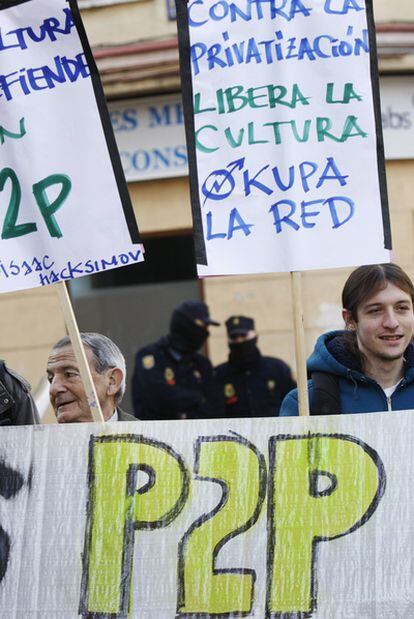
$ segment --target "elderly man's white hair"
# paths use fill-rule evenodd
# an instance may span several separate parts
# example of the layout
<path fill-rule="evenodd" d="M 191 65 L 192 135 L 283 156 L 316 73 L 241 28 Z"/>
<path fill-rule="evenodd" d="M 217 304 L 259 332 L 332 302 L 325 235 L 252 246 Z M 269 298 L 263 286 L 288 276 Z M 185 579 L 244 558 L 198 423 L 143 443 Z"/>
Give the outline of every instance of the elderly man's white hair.
<path fill-rule="evenodd" d="M 124 356 L 116 344 L 106 336 L 102 334 L 90 332 L 80 332 L 82 343 L 91 350 L 94 362 L 94 366 L 96 371 L 101 374 L 108 369 L 115 368 L 121 369 L 123 376 L 122 382 L 118 391 L 115 395 L 115 403 L 119 405 L 124 395 L 126 387 L 126 364 Z M 66 346 L 71 345 L 71 341 L 69 337 L 65 336 L 58 341 L 53 347 L 53 349 L 60 349 Z"/>

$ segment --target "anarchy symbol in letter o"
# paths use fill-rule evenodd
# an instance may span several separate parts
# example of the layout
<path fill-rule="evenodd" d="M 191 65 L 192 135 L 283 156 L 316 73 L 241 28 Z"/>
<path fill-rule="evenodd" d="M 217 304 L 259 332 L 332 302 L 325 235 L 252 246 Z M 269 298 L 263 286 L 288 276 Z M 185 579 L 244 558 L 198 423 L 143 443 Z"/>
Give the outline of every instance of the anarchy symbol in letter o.
<path fill-rule="evenodd" d="M 221 169 L 213 172 L 207 177 L 202 186 L 202 192 L 205 197 L 204 204 L 209 199 L 217 201 L 226 199 L 234 191 L 235 183 L 231 171 L 226 169 Z"/>

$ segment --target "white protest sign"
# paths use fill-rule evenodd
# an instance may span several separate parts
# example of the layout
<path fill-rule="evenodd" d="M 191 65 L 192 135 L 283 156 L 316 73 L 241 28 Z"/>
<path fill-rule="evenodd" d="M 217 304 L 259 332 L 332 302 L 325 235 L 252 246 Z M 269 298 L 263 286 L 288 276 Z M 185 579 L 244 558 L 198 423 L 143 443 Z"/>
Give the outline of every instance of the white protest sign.
<path fill-rule="evenodd" d="M 182 176 L 186 176 L 188 172 L 184 125 L 184 117 L 181 94 L 177 94 L 112 101 L 108 103 L 109 112 L 120 155 L 123 168 L 127 181 L 135 181 Z M 386 159 L 399 159 L 414 158 L 414 85 L 411 76 L 380 76 L 380 83 L 382 116 L 381 114 Z"/>
<path fill-rule="evenodd" d="M 339 267 L 389 261 L 390 240 L 374 49 L 370 51 L 374 38 L 371 1 L 357 0 L 295 0 L 271 1 L 177 0 L 180 46 L 190 168 L 193 178 L 192 197 L 199 276 L 237 274 Z"/>
<path fill-rule="evenodd" d="M 0 460 L 0 614 L 3 619 L 22 617 L 73 619 L 79 616 L 148 619 L 243 616 L 247 618 L 310 617 L 317 619 L 377 619 L 414 616 L 414 594 L 412 562 L 414 551 L 413 453 L 414 411 L 401 412 L 297 418 L 82 424 L 1 429 Z"/>
<path fill-rule="evenodd" d="M 4 2 L 0 11 L 0 108 L 1 112 L 0 145 L 1 160 L 0 175 L 0 291 L 4 292 L 44 285 L 141 261 L 143 257 L 142 247 L 138 244 L 138 234 L 98 76 L 75 3 L 62 0 L 28 0 L 21 2 Z"/>

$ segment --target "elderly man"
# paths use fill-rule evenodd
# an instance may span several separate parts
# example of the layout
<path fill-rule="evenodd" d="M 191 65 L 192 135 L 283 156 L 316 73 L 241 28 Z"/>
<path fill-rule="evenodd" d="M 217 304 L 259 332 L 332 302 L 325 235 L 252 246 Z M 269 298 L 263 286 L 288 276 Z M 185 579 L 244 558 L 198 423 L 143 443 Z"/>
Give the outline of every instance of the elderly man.
<path fill-rule="evenodd" d="M 81 339 L 84 345 L 92 377 L 105 421 L 135 421 L 134 417 L 121 410 L 118 405 L 121 401 L 125 391 L 126 371 L 125 359 L 117 346 L 106 336 L 96 333 L 81 333 Z M 47 374 L 50 385 L 49 394 L 51 403 L 54 409 L 58 423 L 91 422 L 92 418 L 78 366 L 69 337 L 64 337 L 55 344 L 50 354 L 47 365 Z"/>

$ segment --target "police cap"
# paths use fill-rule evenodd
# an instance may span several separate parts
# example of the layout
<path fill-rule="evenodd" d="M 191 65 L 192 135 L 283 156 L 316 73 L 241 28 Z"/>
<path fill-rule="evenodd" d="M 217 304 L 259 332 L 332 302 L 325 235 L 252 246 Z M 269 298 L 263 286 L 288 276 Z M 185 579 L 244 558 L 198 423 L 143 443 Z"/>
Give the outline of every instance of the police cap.
<path fill-rule="evenodd" d="M 255 329 L 255 324 L 253 319 L 249 317 L 243 316 L 231 316 L 225 323 L 229 339 L 237 335 L 246 335 L 250 331 Z"/>
<path fill-rule="evenodd" d="M 178 312 L 193 320 L 198 319 L 202 321 L 207 325 L 212 325 L 219 326 L 220 323 L 210 318 L 208 306 L 204 303 L 199 301 L 185 301 L 175 308 L 174 312 Z"/>

